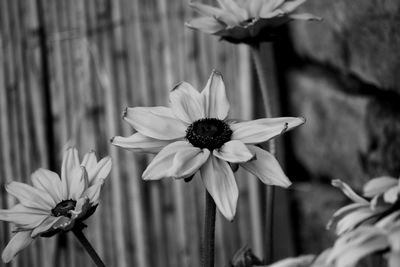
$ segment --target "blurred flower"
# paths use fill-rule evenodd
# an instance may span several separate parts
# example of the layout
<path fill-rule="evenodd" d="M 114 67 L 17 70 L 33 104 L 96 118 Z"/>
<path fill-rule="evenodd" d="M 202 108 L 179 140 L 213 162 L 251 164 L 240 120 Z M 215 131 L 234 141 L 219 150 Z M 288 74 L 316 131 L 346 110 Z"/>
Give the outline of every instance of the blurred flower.
<path fill-rule="evenodd" d="M 258 43 L 264 41 L 271 41 L 276 34 L 279 27 L 292 20 L 320 20 L 320 18 L 307 13 L 298 14 L 294 14 L 295 9 L 307 0 L 245 0 L 241 1 L 229 0 L 218 0 L 219 7 L 215 7 L 198 3 L 190 3 L 191 7 L 204 16 L 196 18 L 185 24 L 189 27 L 211 34 L 219 36 L 223 39 L 235 43 Z"/>
<path fill-rule="evenodd" d="M 37 236 L 49 237 L 61 231 L 69 231 L 79 222 L 83 221 L 93 214 L 99 202 L 100 191 L 104 181 L 110 172 L 112 163 L 110 157 L 105 157 L 98 162 L 94 152 L 87 153 L 84 157 L 82 163 L 79 163 L 78 153 L 75 148 L 70 148 L 64 153 L 61 171 L 61 180 L 57 173 L 44 169 L 39 169 L 32 174 L 31 178 L 33 186 L 18 182 L 11 182 L 6 187 L 7 192 L 14 196 L 20 202 L 9 209 L 4 209 L 0 210 L 0 220 L 10 222 L 16 224 L 15 234 L 2 253 L 2 258 L 4 262 L 9 262 L 18 253 L 32 242 Z"/>
<path fill-rule="evenodd" d="M 304 118 L 271 118 L 240 122 L 227 119 L 230 106 L 226 95 L 224 83 L 219 72 L 213 71 L 203 91 L 200 93 L 189 84 L 185 82 L 178 84 L 170 93 L 171 108 L 165 107 L 143 107 L 127 108 L 122 117 L 138 132 L 129 137 L 115 137 L 110 141 L 115 145 L 138 152 L 158 153 L 141 176 L 146 180 L 156 180 L 168 177 L 178 179 L 190 179 L 198 170 L 206 188 L 214 200 L 219 210 L 228 220 L 232 220 L 236 211 L 238 195 L 238 188 L 230 164 L 238 164 L 259 178 L 263 183 L 285 187 L 291 184 L 285 175 L 276 159 L 268 152 L 255 145 L 266 141 L 304 123 Z"/>
<path fill-rule="evenodd" d="M 341 189 L 341 190 L 354 202 L 336 211 L 328 225 L 329 228 L 335 228 L 336 233 L 340 235 L 362 225 L 369 225 L 383 221 L 383 222 L 387 221 L 392 223 L 399 217 L 400 213 L 398 196 L 400 192 L 399 180 L 391 177 L 379 177 L 373 179 L 366 183 L 363 189 L 364 198 L 357 194 L 345 183 L 339 180 L 332 181 L 333 185 Z"/>
<path fill-rule="evenodd" d="M 332 264 L 336 267 L 355 267 L 360 260 L 374 253 L 380 253 L 387 262 L 387 267 L 396 267 L 400 266 L 400 220 L 392 224 L 385 222 L 380 222 L 373 226 L 363 226 L 344 234 L 337 239 L 331 252 L 327 259 L 327 264 Z"/>

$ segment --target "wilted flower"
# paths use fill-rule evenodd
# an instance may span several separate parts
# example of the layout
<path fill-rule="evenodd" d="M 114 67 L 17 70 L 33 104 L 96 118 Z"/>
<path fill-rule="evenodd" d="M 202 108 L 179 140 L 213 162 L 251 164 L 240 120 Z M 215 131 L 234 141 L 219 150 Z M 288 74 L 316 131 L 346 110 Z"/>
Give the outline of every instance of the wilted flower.
<path fill-rule="evenodd" d="M 379 177 L 373 179 L 366 183 L 363 189 L 364 198 L 357 194 L 345 183 L 339 180 L 335 180 L 331 183 L 335 186 L 338 187 L 354 202 L 336 211 L 332 219 L 328 225 L 329 228 L 335 228 L 336 233 L 340 235 L 362 225 L 369 225 L 377 223 L 381 221 L 385 222 L 386 221 L 392 222 L 398 218 L 400 214 L 398 196 L 400 192 L 399 180 L 391 177 Z"/>
<path fill-rule="evenodd" d="M 104 181 L 110 172 L 112 163 L 110 157 L 105 157 L 98 162 L 94 152 L 87 153 L 84 157 L 82 163 L 79 162 L 78 153 L 75 148 L 70 148 L 64 153 L 61 171 L 61 180 L 57 173 L 44 169 L 39 169 L 32 174 L 31 179 L 33 186 L 18 182 L 11 182 L 6 187 L 7 192 L 14 196 L 20 202 L 9 209 L 4 209 L 0 210 L 0 220 L 10 222 L 16 224 L 15 234 L 2 253 L 2 258 L 4 262 L 9 262 L 18 253 L 32 242 L 36 237 L 49 237 L 61 231 L 70 231 L 79 222 L 83 221 L 93 214 L 99 202 L 100 191 Z"/>
<path fill-rule="evenodd" d="M 191 7 L 204 16 L 196 18 L 185 24 L 189 27 L 211 34 L 219 36 L 224 39 L 233 43 L 257 43 L 263 41 L 271 41 L 275 36 L 279 27 L 292 20 L 319 20 L 321 19 L 308 13 L 296 14 L 293 13 L 297 7 L 307 0 L 245 0 L 241 1 L 229 0 L 218 0 L 219 7 L 215 7 L 198 3 L 190 3 Z"/>
<path fill-rule="evenodd" d="M 122 117 L 138 132 L 129 137 L 114 137 L 111 141 L 115 145 L 138 152 L 158 153 L 141 176 L 146 180 L 156 180 L 168 177 L 179 179 L 191 178 L 198 170 L 205 186 L 221 212 L 227 219 L 232 220 L 235 214 L 238 196 L 238 188 L 230 164 L 238 164 L 242 167 L 256 176 L 265 184 L 276 185 L 285 187 L 289 186 L 290 182 L 283 172 L 277 160 L 268 152 L 255 145 L 265 142 L 274 137 L 304 123 L 304 118 L 273 118 L 239 122 L 227 119 L 230 106 L 226 94 L 222 77 L 219 72 L 213 71 L 204 90 L 200 93 L 189 84 L 185 82 L 178 84 L 170 93 L 171 108 L 165 107 L 143 107 L 127 108 Z"/>

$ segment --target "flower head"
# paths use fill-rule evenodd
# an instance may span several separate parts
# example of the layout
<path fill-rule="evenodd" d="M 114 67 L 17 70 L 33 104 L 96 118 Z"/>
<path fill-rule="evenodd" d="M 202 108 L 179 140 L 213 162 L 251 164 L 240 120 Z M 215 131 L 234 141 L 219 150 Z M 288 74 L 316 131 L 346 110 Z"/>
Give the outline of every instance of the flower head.
<path fill-rule="evenodd" d="M 39 169 L 32 174 L 31 179 L 33 186 L 18 182 L 11 182 L 6 187 L 7 192 L 14 196 L 20 202 L 9 209 L 0 209 L 0 220 L 10 222 L 15 224 L 15 234 L 2 253 L 2 258 L 4 262 L 9 262 L 19 252 L 33 241 L 36 237 L 49 237 L 61 231 L 69 231 L 79 222 L 83 221 L 93 214 L 99 202 L 100 191 L 104 181 L 110 172 L 112 163 L 110 157 L 105 157 L 98 162 L 94 152 L 90 152 L 85 155 L 81 163 L 79 162 L 78 153 L 75 148 L 69 148 L 64 152 L 61 170 L 61 178 L 55 173 L 46 169 Z"/>
<path fill-rule="evenodd" d="M 171 108 L 165 107 L 143 107 L 127 108 L 122 117 L 138 132 L 129 137 L 116 136 L 110 141 L 115 145 L 138 152 L 158 153 L 143 173 L 143 180 L 156 180 L 164 178 L 186 179 L 192 177 L 198 170 L 206 188 L 214 200 L 219 210 L 227 219 L 232 220 L 236 211 L 238 195 L 238 188 L 231 168 L 231 164 L 237 164 L 253 174 L 266 184 L 275 185 L 285 187 L 289 186 L 290 182 L 283 172 L 277 160 L 270 153 L 255 145 L 266 141 L 304 123 L 304 119 L 291 117 L 262 119 L 241 122 L 228 119 L 229 104 L 221 74 L 214 70 L 201 94 L 185 81 L 178 84 L 170 93 Z"/>
<path fill-rule="evenodd" d="M 247 43 L 252 44 L 264 41 L 271 41 L 275 37 L 280 26 L 292 20 L 320 20 L 320 18 L 307 13 L 297 14 L 293 13 L 295 9 L 307 0 L 245 0 L 241 1 L 229 0 L 218 0 L 219 7 L 215 7 L 198 3 L 190 3 L 191 7 L 204 16 L 196 18 L 185 24 L 189 27 L 211 34 L 219 36 L 223 39 L 235 43 Z"/>

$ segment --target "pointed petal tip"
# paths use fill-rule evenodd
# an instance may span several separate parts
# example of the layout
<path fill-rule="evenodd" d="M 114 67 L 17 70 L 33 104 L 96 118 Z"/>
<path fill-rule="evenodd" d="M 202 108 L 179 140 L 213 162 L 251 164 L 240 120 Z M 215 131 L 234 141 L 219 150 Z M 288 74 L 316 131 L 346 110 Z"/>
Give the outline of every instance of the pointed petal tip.
<path fill-rule="evenodd" d="M 213 69 L 212 71 L 212 75 L 217 75 L 221 77 L 222 79 L 223 77 L 222 73 L 218 70 L 217 69 Z"/>
<path fill-rule="evenodd" d="M 124 120 L 127 115 L 128 111 L 128 107 L 125 107 L 122 113 L 122 120 L 123 118 Z"/>

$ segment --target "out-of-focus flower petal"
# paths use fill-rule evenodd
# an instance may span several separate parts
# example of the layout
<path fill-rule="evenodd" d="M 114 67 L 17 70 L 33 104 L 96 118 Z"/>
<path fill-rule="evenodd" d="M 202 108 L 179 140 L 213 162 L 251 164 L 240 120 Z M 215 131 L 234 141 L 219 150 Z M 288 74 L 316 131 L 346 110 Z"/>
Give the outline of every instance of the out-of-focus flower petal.
<path fill-rule="evenodd" d="M 399 189 L 396 184 L 396 186 L 391 188 L 385 192 L 383 196 L 385 201 L 386 202 L 394 204 L 398 199 L 399 193 Z"/>
<path fill-rule="evenodd" d="M 254 158 L 254 153 L 250 152 L 246 145 L 243 144 L 243 142 L 236 140 L 232 140 L 228 142 L 227 142 L 219 149 L 213 150 L 213 155 L 223 160 L 233 163 L 241 163 L 246 162 Z"/>
<path fill-rule="evenodd" d="M 249 18 L 249 14 L 247 14 L 247 10 L 246 10 L 238 5 L 235 0 L 217 0 L 220 5 L 223 9 L 228 11 L 232 13 L 236 17 L 238 18 L 238 21 L 243 21 Z"/>
<path fill-rule="evenodd" d="M 302 256 L 296 257 L 292 257 L 281 260 L 265 267 L 309 267 L 315 258 L 315 256 L 313 255 L 304 255 Z"/>
<path fill-rule="evenodd" d="M 376 216 L 377 215 L 373 212 L 367 207 L 362 209 L 358 209 L 346 215 L 339 221 L 338 222 L 335 231 L 337 235 L 340 235 L 344 233 L 352 230 L 368 220 Z"/>
<path fill-rule="evenodd" d="M 213 17 L 198 17 L 200 18 L 195 18 L 185 24 L 187 27 L 205 32 L 205 33 L 214 34 L 224 29 L 225 27 L 223 24 Z"/>
<path fill-rule="evenodd" d="M 294 20 L 305 20 L 312 21 L 310 20 L 321 21 L 322 19 L 322 18 L 309 13 L 300 13 L 298 14 L 292 14 L 288 15 L 289 17 L 290 18 Z"/>
<path fill-rule="evenodd" d="M 185 82 L 182 82 L 177 85 L 174 88 L 170 93 L 171 108 L 173 111 L 176 117 L 185 122 L 189 124 L 202 118 L 205 116 L 204 111 L 204 106 L 201 94 L 189 84 Z"/>
<path fill-rule="evenodd" d="M 82 175 L 82 170 L 80 164 L 78 155 L 78 151 L 74 148 L 69 148 L 64 152 L 61 170 L 61 174 L 62 190 L 63 199 L 69 199 L 71 192 L 70 193 L 71 184 L 77 179 L 81 179 Z"/>
<path fill-rule="evenodd" d="M 244 168 L 260 179 L 264 183 L 270 185 L 274 185 L 283 187 L 287 187 L 291 185 L 290 181 L 284 173 L 278 162 L 272 154 L 260 148 L 255 146 L 249 145 L 248 148 L 255 155 L 255 159 L 244 163 L 240 163 L 240 166 Z"/>
<path fill-rule="evenodd" d="M 10 262 L 18 253 L 30 244 L 32 243 L 33 239 L 32 237 L 31 239 L 31 231 L 20 231 L 22 232 L 17 232 L 9 242 L 4 250 L 3 249 L 2 256 L 2 260 L 6 263 Z"/>
<path fill-rule="evenodd" d="M 345 183 L 338 179 L 332 180 L 332 185 L 342 190 L 343 193 L 354 202 L 363 203 L 368 203 L 368 201 L 357 194 L 352 190 L 350 186 L 347 185 L 347 183 Z"/>
<path fill-rule="evenodd" d="M 7 192 L 16 197 L 21 204 L 27 207 L 39 209 L 44 210 L 50 210 L 55 204 L 53 199 L 47 193 L 43 191 L 26 184 L 18 182 L 10 182 L 6 187 Z"/>
<path fill-rule="evenodd" d="M 391 188 L 397 186 L 398 184 L 398 180 L 394 178 L 386 176 L 376 178 L 372 179 L 365 184 L 363 190 L 363 195 L 366 197 L 373 197 L 377 195 L 381 194 L 385 192 Z"/>
<path fill-rule="evenodd" d="M 272 138 L 296 127 L 303 124 L 306 120 L 304 118 L 290 117 L 282 117 L 280 118 L 267 118 L 249 121 L 240 122 L 231 124 L 230 126 L 233 132 L 232 137 L 233 140 L 239 140 L 247 144 L 255 144 L 265 142 Z"/>
<path fill-rule="evenodd" d="M 277 9 L 280 6 L 286 1 L 284 0 L 271 0 L 267 1 L 264 1 L 264 4 L 259 11 L 261 13 L 259 14 L 266 13 L 270 13 Z"/>
<path fill-rule="evenodd" d="M 150 153 L 157 153 L 164 147 L 173 142 L 178 140 L 161 140 L 148 137 L 140 133 L 136 133 L 128 137 L 116 136 L 111 140 L 112 144 L 135 152 Z"/>
<path fill-rule="evenodd" d="M 171 140 L 181 138 L 185 136 L 186 127 L 182 121 L 175 117 L 171 109 L 166 107 L 157 106 L 155 107 L 141 107 L 127 108 L 124 113 L 123 118 L 139 132 L 144 135 L 153 138 L 161 140 Z"/>
<path fill-rule="evenodd" d="M 240 22 L 239 21 L 233 14 L 232 14 L 222 9 L 207 5 L 195 2 L 193 2 L 189 4 L 194 10 L 205 16 L 215 18 L 218 20 L 223 22 L 228 25 L 234 25 Z"/>
<path fill-rule="evenodd" d="M 350 213 L 355 211 L 359 209 L 367 209 L 369 208 L 369 204 L 367 203 L 353 203 L 351 204 L 350 204 L 341 208 L 334 213 L 330 221 L 328 222 L 327 227 L 328 229 L 332 229 L 336 228 L 338 222 L 344 217 Z"/>
<path fill-rule="evenodd" d="M 201 93 L 204 98 L 206 113 L 206 117 L 211 118 L 216 118 L 222 120 L 226 119 L 228 115 L 230 105 L 227 97 L 225 87 L 221 73 L 215 70 L 214 69 L 205 87 Z"/>
<path fill-rule="evenodd" d="M 289 0 L 291 1 L 286 1 L 278 8 L 282 10 L 286 13 L 291 13 L 302 4 L 307 1 L 305 0 Z"/>
<path fill-rule="evenodd" d="M 201 167 L 200 172 L 204 185 L 209 193 L 212 197 L 217 207 L 224 217 L 231 221 L 232 221 L 235 215 L 236 211 L 238 196 L 238 188 L 232 171 L 228 163 L 218 158 L 212 156 L 208 158 L 206 163 Z"/>
<path fill-rule="evenodd" d="M 33 186 L 38 189 L 46 192 L 51 196 L 55 203 L 56 203 L 60 202 L 63 198 L 62 191 L 61 180 L 58 174 L 54 172 L 44 169 L 40 168 L 31 175 L 31 178 Z"/>

